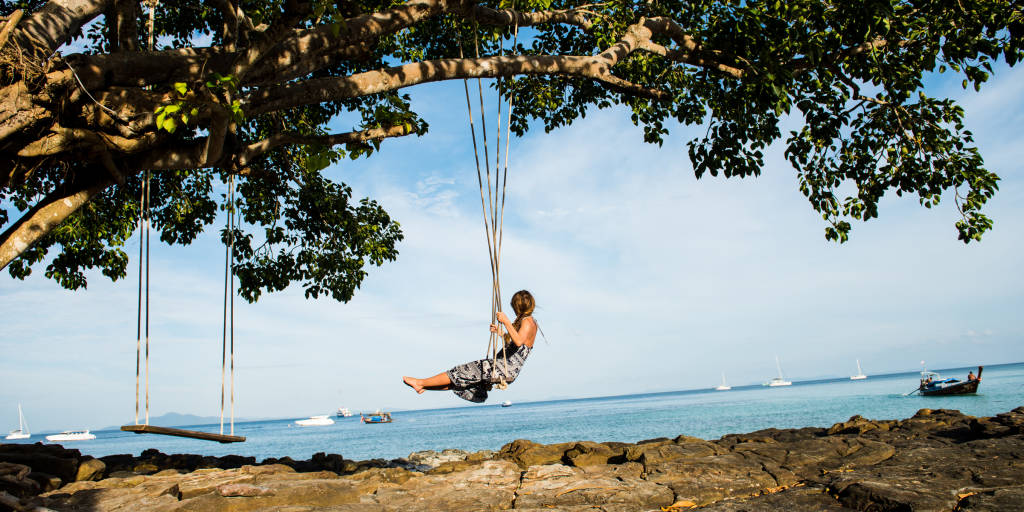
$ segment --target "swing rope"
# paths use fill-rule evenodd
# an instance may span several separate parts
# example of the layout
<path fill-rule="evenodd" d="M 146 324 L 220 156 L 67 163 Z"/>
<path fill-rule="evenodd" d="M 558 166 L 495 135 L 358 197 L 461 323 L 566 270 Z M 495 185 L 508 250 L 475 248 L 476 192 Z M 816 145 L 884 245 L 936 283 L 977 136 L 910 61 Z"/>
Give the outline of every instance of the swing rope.
<path fill-rule="evenodd" d="M 509 98 L 508 119 L 506 125 L 504 173 L 501 164 L 501 133 L 502 129 L 501 94 L 499 89 L 498 96 L 496 138 L 496 157 L 494 170 L 493 195 L 491 191 L 491 172 L 482 87 L 482 80 L 478 78 L 478 93 L 480 105 L 480 119 L 484 150 L 484 172 L 481 171 L 479 149 L 475 133 L 475 123 L 467 79 L 463 80 L 476 167 L 487 246 L 492 275 L 491 312 L 492 324 L 497 322 L 497 313 L 501 311 L 500 256 L 503 234 L 504 205 L 506 196 L 511 118 L 513 101 Z M 491 380 L 500 389 L 506 389 L 508 385 L 505 377 L 510 374 L 503 335 L 491 332 L 487 352 L 493 362 Z M 476 59 L 480 58 L 478 27 L 474 21 L 474 46 Z M 502 356 L 502 368 L 500 377 L 497 363 L 499 350 Z M 516 18 L 513 46 L 517 44 L 518 18 Z M 460 38 L 459 51 L 460 58 L 464 58 L 463 45 Z M 486 173 L 487 190 L 485 199 L 484 173 Z M 503 44 L 499 43 L 501 55 L 505 54 Z"/>
<path fill-rule="evenodd" d="M 222 334 L 222 352 L 220 433 L 224 434 L 225 386 L 225 377 L 229 342 L 230 348 L 230 434 L 234 436 L 234 348 L 233 309 L 234 288 L 233 279 L 234 275 L 231 260 L 233 256 L 233 232 L 235 227 L 234 192 L 234 174 L 228 178 L 228 190 L 226 212 L 227 235 L 225 260 L 224 316 Z"/>
<path fill-rule="evenodd" d="M 222 351 L 220 435 L 187 430 L 150 426 L 149 404 L 150 346 L 149 326 L 150 314 L 149 302 L 150 266 L 151 194 L 152 171 L 146 170 L 141 184 L 139 221 L 140 233 L 140 246 L 137 333 L 135 408 L 135 426 L 122 426 L 121 430 L 139 433 L 154 433 L 217 441 L 224 443 L 244 441 L 244 437 L 234 436 L 234 277 L 233 268 L 230 264 L 233 254 L 234 229 L 236 224 L 234 202 L 234 175 L 229 175 L 227 201 L 227 227 L 224 312 Z M 225 388 L 225 368 L 227 364 L 228 345 L 230 349 L 230 436 L 224 436 Z M 149 8 L 148 25 L 148 45 L 151 52 L 155 49 L 155 12 L 160 0 L 145 0 L 145 5 Z M 144 394 L 145 424 L 140 426 L 140 379 L 143 358 L 145 365 Z M 145 335 L 145 355 L 142 354 L 142 336 Z"/>
<path fill-rule="evenodd" d="M 137 327 L 136 395 L 135 424 L 139 424 L 140 395 L 139 390 L 143 313 L 143 279 L 145 281 L 145 425 L 149 425 L 149 377 L 150 373 L 149 360 L 150 345 L 149 341 L 149 294 L 150 212 L 150 198 L 151 170 L 146 170 L 140 194 L 140 272 Z M 149 10 L 147 27 L 148 31 L 148 47 L 150 52 L 154 52 L 155 44 L 155 10 L 160 0 L 146 0 L 145 3 Z M 143 260 L 145 260 L 145 273 L 143 276 Z"/>

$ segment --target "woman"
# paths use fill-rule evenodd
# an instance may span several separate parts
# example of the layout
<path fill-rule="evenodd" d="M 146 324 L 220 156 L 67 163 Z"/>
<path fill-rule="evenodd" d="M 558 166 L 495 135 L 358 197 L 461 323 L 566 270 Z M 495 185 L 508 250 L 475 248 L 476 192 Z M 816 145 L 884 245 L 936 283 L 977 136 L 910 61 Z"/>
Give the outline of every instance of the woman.
<path fill-rule="evenodd" d="M 507 331 L 503 338 L 505 342 L 496 359 L 481 359 L 456 366 L 447 371 L 425 379 L 403 376 L 403 382 L 421 394 L 426 390 L 451 390 L 460 397 L 471 402 L 484 402 L 493 384 L 503 379 L 506 383 L 510 383 L 516 378 L 533 346 L 538 328 L 532 316 L 535 306 L 534 298 L 528 291 L 522 290 L 515 293 L 511 300 L 511 306 L 516 315 L 516 320 L 510 322 L 507 316 L 499 311 L 496 316 L 498 321 Z M 491 332 L 498 332 L 499 326 L 493 323 L 490 327 Z"/>

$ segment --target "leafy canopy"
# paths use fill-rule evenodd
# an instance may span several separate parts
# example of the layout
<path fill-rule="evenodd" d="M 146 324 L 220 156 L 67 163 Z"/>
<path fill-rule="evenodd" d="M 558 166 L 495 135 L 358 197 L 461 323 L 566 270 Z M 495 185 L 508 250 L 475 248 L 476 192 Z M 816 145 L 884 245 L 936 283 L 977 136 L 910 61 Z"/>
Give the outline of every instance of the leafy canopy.
<path fill-rule="evenodd" d="M 548 131 L 571 123 L 591 109 L 625 104 L 649 143 L 665 144 L 672 123 L 706 126 L 706 135 L 684 142 L 696 176 L 746 177 L 760 175 L 768 145 L 781 142 L 809 203 L 826 221 L 825 238 L 846 241 L 853 221 L 877 217 L 879 201 L 888 193 L 913 195 L 928 209 L 950 196 L 961 217 L 955 224 L 961 241 L 978 240 L 993 224 L 981 209 L 997 190 L 998 176 L 986 169 L 956 102 L 927 94 L 923 82 L 929 73 L 956 73 L 965 87 L 982 88 L 1000 59 L 1013 66 L 1021 59 L 1024 22 L 1021 5 L 1005 0 L 738 1 L 682 0 L 584 2 L 559 0 L 468 2 L 437 0 L 390 1 L 223 0 L 215 2 L 160 2 L 154 20 L 161 51 L 146 52 L 145 13 L 136 2 L 102 2 L 84 31 L 67 34 L 84 51 L 32 67 L 2 60 L 3 85 L 22 86 L 49 117 L 17 128 L 2 141 L 11 160 L 1 192 L 0 225 L 31 217 L 42 205 L 79 190 L 99 191 L 7 264 L 11 275 L 22 279 L 46 261 L 46 275 L 70 289 L 86 286 L 85 269 L 98 268 L 112 280 L 126 275 L 125 242 L 137 226 L 143 169 L 154 169 L 151 221 L 165 243 L 189 244 L 228 206 L 216 183 L 236 174 L 242 227 L 233 233 L 241 295 L 250 300 L 300 281 L 308 296 L 328 295 L 347 302 L 366 275 L 364 268 L 396 259 L 401 227 L 372 199 L 353 200 L 349 187 L 326 179 L 323 170 L 348 158 L 370 157 L 386 137 L 424 134 L 430 126 L 413 109 L 403 88 L 430 81 L 480 77 L 506 77 L 496 87 L 516 104 L 511 129 L 521 136 L 535 119 Z M 2 2 L 0 14 L 39 13 L 44 1 Z M 98 99 L 91 103 L 70 79 L 51 75 L 69 68 L 83 70 L 75 78 Z M 97 133 L 105 143 L 91 146 L 54 127 Z M 29 151 L 53 139 L 68 145 L 45 153 Z M 800 126 L 786 134 L 779 128 L 785 119 Z M 353 127 L 350 133 L 329 132 L 343 122 Z M 515 50 L 508 50 L 517 26 L 522 30 Z M 11 124 L 13 117 L 0 117 L 0 128 Z M 115 132 L 128 142 L 110 143 Z"/>

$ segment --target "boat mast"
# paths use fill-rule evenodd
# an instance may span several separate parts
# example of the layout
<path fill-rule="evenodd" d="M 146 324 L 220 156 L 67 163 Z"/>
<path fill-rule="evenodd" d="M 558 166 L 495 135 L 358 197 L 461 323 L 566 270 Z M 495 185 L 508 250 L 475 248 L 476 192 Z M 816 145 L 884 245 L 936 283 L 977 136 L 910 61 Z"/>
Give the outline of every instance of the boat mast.
<path fill-rule="evenodd" d="M 22 409 L 20 402 L 18 406 L 19 412 L 19 430 L 23 433 L 28 433 L 28 430 L 25 424 Z"/>
<path fill-rule="evenodd" d="M 784 380 L 783 374 L 781 368 L 781 367 L 778 356 L 777 355 L 775 356 L 780 380 Z"/>

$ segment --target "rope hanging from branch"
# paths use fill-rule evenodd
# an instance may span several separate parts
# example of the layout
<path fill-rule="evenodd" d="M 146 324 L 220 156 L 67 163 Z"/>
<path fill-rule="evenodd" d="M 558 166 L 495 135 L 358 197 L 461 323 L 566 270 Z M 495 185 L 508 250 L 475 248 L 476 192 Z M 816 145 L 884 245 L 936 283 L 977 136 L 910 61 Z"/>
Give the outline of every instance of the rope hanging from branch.
<path fill-rule="evenodd" d="M 501 251 L 503 236 L 503 223 L 508 171 L 508 155 L 510 147 L 510 129 L 513 101 L 509 97 L 507 119 L 504 126 L 505 134 L 505 142 L 504 169 L 501 165 L 502 105 L 500 82 L 497 95 L 497 124 L 496 131 L 494 177 L 492 181 L 482 85 L 482 80 L 477 77 L 484 165 L 481 169 L 472 104 L 467 79 L 463 80 L 480 194 L 484 225 L 492 277 L 491 304 L 491 324 L 497 323 L 497 314 L 502 308 L 500 278 Z M 496 333 L 491 333 L 486 354 L 493 362 L 491 380 L 499 389 L 506 389 L 508 385 L 506 378 L 509 373 L 504 340 L 500 330 Z M 474 23 L 474 46 L 476 59 L 480 57 L 478 28 Z M 514 27 L 513 48 L 517 45 L 518 21 Z M 460 41 L 460 58 L 464 58 L 461 40 Z M 504 54 L 503 44 L 499 41 L 500 54 Z M 501 364 L 498 363 L 499 351 L 501 355 Z M 484 178 L 486 173 L 486 187 Z"/>
<path fill-rule="evenodd" d="M 234 199 L 234 175 L 229 175 L 226 211 L 227 223 L 226 236 L 224 316 L 222 346 L 220 434 L 215 434 L 197 431 L 151 426 L 149 422 L 149 383 L 150 365 L 149 313 L 150 209 L 152 172 L 146 169 L 141 186 L 139 223 L 140 231 L 139 287 L 138 298 L 135 410 L 135 424 L 120 427 L 122 431 L 168 435 L 215 441 L 225 443 L 245 441 L 245 437 L 234 436 L 234 340 L 233 317 L 234 276 L 232 264 L 234 231 L 236 221 Z M 225 397 L 225 374 L 230 360 L 230 435 L 224 435 Z M 149 51 L 153 50 L 155 44 L 154 29 L 154 14 L 159 1 L 147 0 L 146 5 L 150 8 L 148 25 L 149 33 Z M 140 424 L 140 378 L 143 358 L 145 363 L 144 404 L 145 411 L 144 424 Z M 143 334 L 145 338 L 145 353 L 143 357 Z"/>

